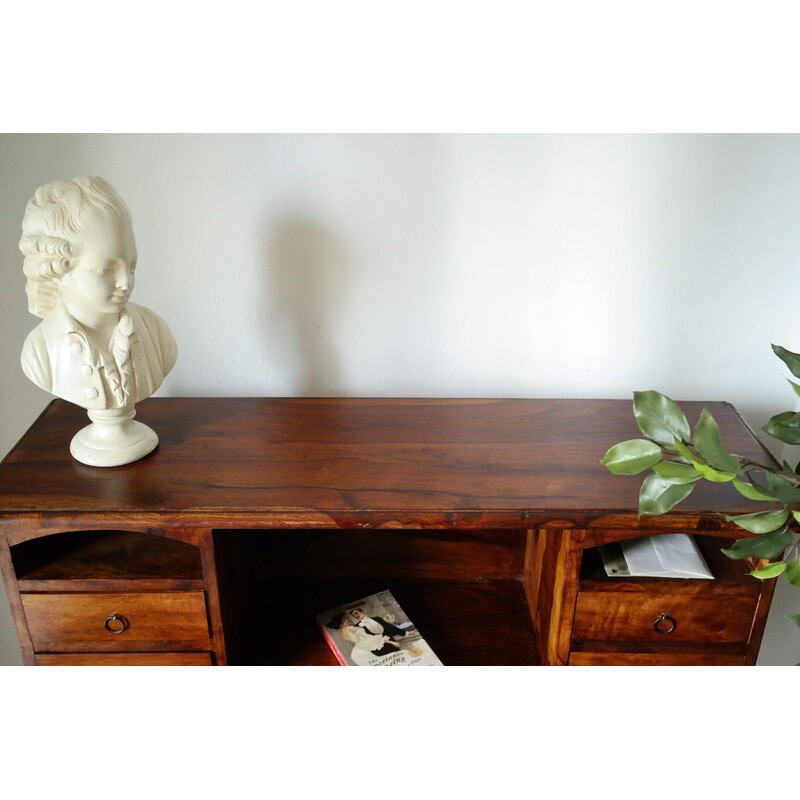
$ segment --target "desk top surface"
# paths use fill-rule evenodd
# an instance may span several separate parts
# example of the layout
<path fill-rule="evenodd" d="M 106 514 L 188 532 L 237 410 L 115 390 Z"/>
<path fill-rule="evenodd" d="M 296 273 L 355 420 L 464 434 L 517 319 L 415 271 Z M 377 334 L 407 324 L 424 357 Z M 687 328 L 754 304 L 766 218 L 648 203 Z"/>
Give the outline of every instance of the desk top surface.
<path fill-rule="evenodd" d="M 639 436 L 629 400 L 280 398 L 151 398 L 137 405 L 137 418 L 154 428 L 160 440 L 157 450 L 136 463 L 114 468 L 88 467 L 69 455 L 69 440 L 88 420 L 83 409 L 56 399 L 0 465 L 0 522 L 68 526 L 137 523 L 191 527 L 529 527 L 562 518 L 579 527 L 593 519 L 624 516 L 635 522 L 641 476 L 613 477 L 599 462 L 609 446 Z M 681 516 L 757 509 L 728 486 L 700 484 L 680 506 Z M 728 403 L 708 403 L 729 450 L 757 460 L 766 458 L 762 446 Z M 694 426 L 705 403 L 689 402 L 680 404 Z"/>

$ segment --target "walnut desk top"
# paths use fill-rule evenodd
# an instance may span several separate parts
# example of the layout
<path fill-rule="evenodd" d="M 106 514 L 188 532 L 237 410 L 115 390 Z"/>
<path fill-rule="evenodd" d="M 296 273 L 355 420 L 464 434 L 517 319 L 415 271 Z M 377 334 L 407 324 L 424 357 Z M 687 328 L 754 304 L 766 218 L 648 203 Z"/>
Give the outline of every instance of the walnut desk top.
<path fill-rule="evenodd" d="M 151 398 L 137 405 L 138 417 L 159 434 L 159 447 L 140 461 L 113 468 L 89 467 L 71 458 L 68 442 L 87 421 L 84 410 L 60 400 L 53 401 L 0 466 L 0 563 L 26 664 L 334 664 L 314 621 L 320 610 L 391 587 L 445 664 L 754 664 L 773 590 L 747 575 L 748 566 L 720 556 L 720 539 L 743 535 L 717 513 L 757 510 L 728 485 L 699 485 L 679 509 L 663 516 L 637 518 L 640 477 L 611 475 L 599 462 L 610 445 L 639 436 L 629 400 Z M 714 570 L 717 581 L 610 580 L 598 571 L 597 546 L 615 540 L 668 532 L 694 532 Z M 709 403 L 729 450 L 754 459 L 770 458 L 730 405 Z M 691 425 L 697 423 L 703 403 L 684 403 Z M 289 607 L 291 618 L 273 613 Z"/>
<path fill-rule="evenodd" d="M 639 437 L 629 400 L 479 399 L 372 399 L 152 398 L 137 405 L 138 418 L 150 425 L 161 438 L 157 450 L 137 463 L 111 468 L 88 467 L 73 460 L 68 448 L 71 437 L 87 421 L 83 409 L 55 399 L 0 466 L 0 522 L 9 530 L 20 523 L 68 530 L 89 524 L 163 526 L 167 517 L 169 527 L 259 528 L 324 527 L 504 528 L 535 527 L 557 520 L 571 527 L 613 523 L 618 517 L 635 526 L 640 478 L 612 476 L 599 462 L 607 448 L 621 440 Z M 674 515 L 698 519 L 717 511 L 747 511 L 755 508 L 730 487 L 699 486 L 675 514 L 647 519 L 648 530 L 669 524 Z M 709 403 L 727 445 L 734 453 L 764 459 L 764 449 L 729 404 Z M 682 404 L 693 425 L 704 404 Z"/>

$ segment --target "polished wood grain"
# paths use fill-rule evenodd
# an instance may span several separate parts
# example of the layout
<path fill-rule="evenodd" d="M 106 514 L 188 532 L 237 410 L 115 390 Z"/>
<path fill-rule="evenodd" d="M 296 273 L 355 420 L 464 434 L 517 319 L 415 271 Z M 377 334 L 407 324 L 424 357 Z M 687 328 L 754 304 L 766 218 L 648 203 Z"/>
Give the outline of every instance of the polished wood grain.
<path fill-rule="evenodd" d="M 153 454 L 134 464 L 104 470 L 81 465 L 69 456 L 69 440 L 86 421 L 84 411 L 58 399 L 0 467 L 0 516 L 12 527 L 26 521 L 63 528 L 88 525 L 159 527 L 168 513 L 170 527 L 347 527 L 458 528 L 536 527 L 562 515 L 580 528 L 599 517 L 635 513 L 641 479 L 611 476 L 599 461 L 610 445 L 638 435 L 629 401 L 529 400 L 418 400 L 376 399 L 152 398 L 137 406 L 138 417 L 159 432 L 160 444 Z M 756 509 L 730 487 L 700 486 L 684 504 L 683 514 L 719 516 L 713 512 Z M 729 404 L 709 404 L 730 448 L 755 459 L 767 456 Z M 702 403 L 685 403 L 689 418 L 698 418 Z"/>
<path fill-rule="evenodd" d="M 176 592 L 154 593 L 141 593 L 77 594 L 22 594 L 22 604 L 35 650 L 39 652 L 60 650 L 65 646 L 92 642 L 104 647 L 126 647 L 135 643 L 141 650 L 144 642 L 163 649 L 162 642 L 190 642 L 191 646 L 184 649 L 209 649 L 209 632 L 203 592 Z M 115 614 L 121 615 L 128 624 L 127 630 L 117 634 L 108 631 L 104 626 L 106 619 Z"/>
<path fill-rule="evenodd" d="M 575 652 L 600 652 L 625 653 L 624 658 L 598 657 L 596 663 L 675 664 L 685 655 L 688 663 L 709 664 L 755 663 L 774 583 L 755 580 L 747 573 L 758 564 L 727 559 L 719 549 L 731 543 L 717 533 L 695 537 L 716 579 L 712 580 L 689 580 L 644 577 L 638 578 L 607 577 L 595 545 L 631 536 L 631 532 L 618 529 L 598 529 L 594 532 L 541 530 L 532 535 L 531 544 L 537 551 L 531 556 L 533 578 L 528 591 L 535 599 L 534 617 L 540 636 L 544 664 L 594 664 L 588 656 L 575 659 Z M 678 626 L 671 634 L 658 634 L 652 624 L 662 612 L 676 618 Z"/>
<path fill-rule="evenodd" d="M 0 573 L 3 579 L 22 655 L 23 662 L 26 666 L 33 664 L 34 653 L 29 630 L 22 603 L 20 590 L 17 581 L 9 545 L 0 527 Z"/>
<path fill-rule="evenodd" d="M 695 535 L 694 539 L 715 580 L 703 580 L 647 577 L 639 577 L 631 581 L 621 577 L 610 578 L 606 573 L 596 547 L 584 547 L 580 572 L 580 587 L 582 591 L 603 592 L 719 594 L 734 594 L 758 597 L 763 590 L 764 583 L 754 579 L 748 572 L 763 565 L 760 560 L 731 560 L 722 553 L 722 548 L 730 547 L 733 540 L 715 536 Z M 617 541 L 620 537 L 609 530 L 605 539 L 610 542 Z"/>
<path fill-rule="evenodd" d="M 528 541 L 529 554 L 526 563 L 530 565 L 526 583 L 531 610 L 540 638 L 540 647 L 544 663 L 550 665 L 562 665 L 568 662 L 570 647 L 570 633 L 578 587 L 578 579 L 584 531 L 556 530 L 537 530 Z"/>
<path fill-rule="evenodd" d="M 30 589 L 35 585 L 58 580 L 67 581 L 78 587 L 84 580 L 96 589 L 103 584 L 134 580 L 153 584 L 164 580 L 181 585 L 202 588 L 202 574 L 201 555 L 197 547 L 148 533 L 106 530 L 54 534 L 45 540 L 38 537 L 15 546 L 12 551 L 14 566 L 18 579 Z"/>
<path fill-rule="evenodd" d="M 528 611 L 521 580 L 399 580 L 391 581 L 391 590 L 439 658 L 448 666 L 539 666 L 541 662 L 535 630 Z M 329 575 L 323 579 L 296 579 L 290 582 L 251 583 L 236 600 L 243 637 L 237 638 L 226 628 L 229 663 L 243 665 L 336 666 L 337 662 L 317 626 L 316 616 L 340 603 L 358 599 L 388 588 L 379 577 L 342 579 Z"/>
<path fill-rule="evenodd" d="M 337 664 L 316 626 L 316 615 L 342 604 L 389 588 L 439 657 L 448 665 L 514 664 L 535 666 L 541 663 L 522 578 L 526 531 L 500 531 L 495 543 L 486 531 L 458 530 L 451 537 L 440 531 L 354 530 L 280 532 L 253 530 L 217 531 L 215 542 L 223 607 L 225 636 L 229 663 L 281 665 Z"/>
<path fill-rule="evenodd" d="M 39 666 L 191 666 L 212 666 L 212 658 L 210 653 L 186 653 L 173 652 L 169 653 L 87 653 L 65 654 L 40 654 L 35 657 L 35 664 Z"/>
<path fill-rule="evenodd" d="M 214 663 L 220 666 L 228 665 L 227 656 L 216 564 L 214 537 L 212 530 L 197 530 L 196 537 L 202 566 L 205 597 Z"/>
<path fill-rule="evenodd" d="M 214 664 L 336 664 L 314 621 L 322 610 L 389 588 L 445 664 L 702 663 L 755 663 L 773 587 L 745 576 L 752 565 L 721 558 L 718 548 L 743 533 L 720 514 L 760 510 L 728 486 L 700 486 L 679 509 L 660 517 L 638 517 L 639 477 L 613 477 L 599 462 L 608 446 L 639 435 L 629 401 L 610 400 L 255 398 L 151 398 L 137 406 L 138 417 L 159 432 L 160 445 L 149 457 L 125 466 L 100 469 L 79 464 L 69 456 L 69 439 L 88 422 L 82 410 L 57 399 L 0 465 L 0 562 L 26 663 L 132 663 L 141 658 L 209 659 Z M 612 585 L 601 573 L 595 547 L 605 542 L 665 532 L 698 533 L 718 575 L 715 582 L 638 579 Z M 698 631 L 674 644 L 635 639 L 640 614 L 666 598 L 682 613 L 680 629 Z M 759 461 L 771 458 L 730 405 L 710 403 L 729 449 Z M 97 635 L 97 625 L 133 597 L 137 635 Z M 685 403 L 691 425 L 697 421 L 704 403 Z M 727 622 L 720 639 L 719 618 L 734 611 L 737 623 Z"/>
<path fill-rule="evenodd" d="M 239 558 L 266 578 L 289 582 L 298 577 L 321 578 L 333 574 L 341 578 L 361 578 L 371 575 L 381 575 L 385 580 L 408 579 L 518 579 L 522 576 L 527 530 L 521 529 L 492 531 L 462 529 L 454 531 L 426 530 L 297 530 L 283 536 L 258 530 L 220 531 L 217 539 L 230 539 L 238 551 Z"/>
<path fill-rule="evenodd" d="M 601 592 L 582 591 L 578 594 L 572 628 L 572 638 L 580 640 L 626 641 L 645 641 L 661 645 L 666 642 L 748 642 L 758 598 L 728 594 L 723 600 L 716 595 L 692 594 Z M 661 614 L 667 614 L 676 621 L 675 629 L 670 633 L 662 634 L 655 629 L 654 624 Z M 662 625 L 662 629 L 668 630 L 670 625 Z"/>
<path fill-rule="evenodd" d="M 723 666 L 745 666 L 745 657 L 735 655 L 671 653 L 608 653 L 576 652 L 570 656 L 569 666 Z"/>

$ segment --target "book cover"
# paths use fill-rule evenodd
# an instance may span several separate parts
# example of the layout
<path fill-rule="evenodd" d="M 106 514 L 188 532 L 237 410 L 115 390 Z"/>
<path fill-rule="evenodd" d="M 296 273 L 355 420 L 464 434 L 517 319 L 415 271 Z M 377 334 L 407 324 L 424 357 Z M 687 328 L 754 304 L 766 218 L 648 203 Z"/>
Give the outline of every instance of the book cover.
<path fill-rule="evenodd" d="M 342 666 L 442 666 L 441 662 L 388 590 L 334 608 L 318 616 L 317 621 L 328 643 Z"/>

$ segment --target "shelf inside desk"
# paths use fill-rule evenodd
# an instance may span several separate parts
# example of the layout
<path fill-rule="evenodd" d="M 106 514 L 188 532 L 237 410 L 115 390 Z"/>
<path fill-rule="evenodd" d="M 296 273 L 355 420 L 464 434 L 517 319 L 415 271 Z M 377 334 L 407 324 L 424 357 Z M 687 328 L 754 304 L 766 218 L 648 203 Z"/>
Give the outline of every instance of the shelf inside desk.
<path fill-rule="evenodd" d="M 10 551 L 20 591 L 138 591 L 203 589 L 203 578 L 200 555 L 196 547 L 153 534 L 118 530 L 88 530 L 49 534 L 12 546 Z"/>
<path fill-rule="evenodd" d="M 228 598 L 225 629 L 230 664 L 305 665 L 332 665 L 337 664 L 316 623 L 318 613 L 388 588 L 445 665 L 538 665 L 541 661 L 522 579 L 525 531 L 500 531 L 487 559 L 485 541 L 490 538 L 486 531 L 300 531 L 220 531 L 214 539 L 218 565 L 227 564 L 229 569 L 220 571 L 223 597 Z M 480 546 L 483 558 L 469 559 L 475 547 Z"/>

